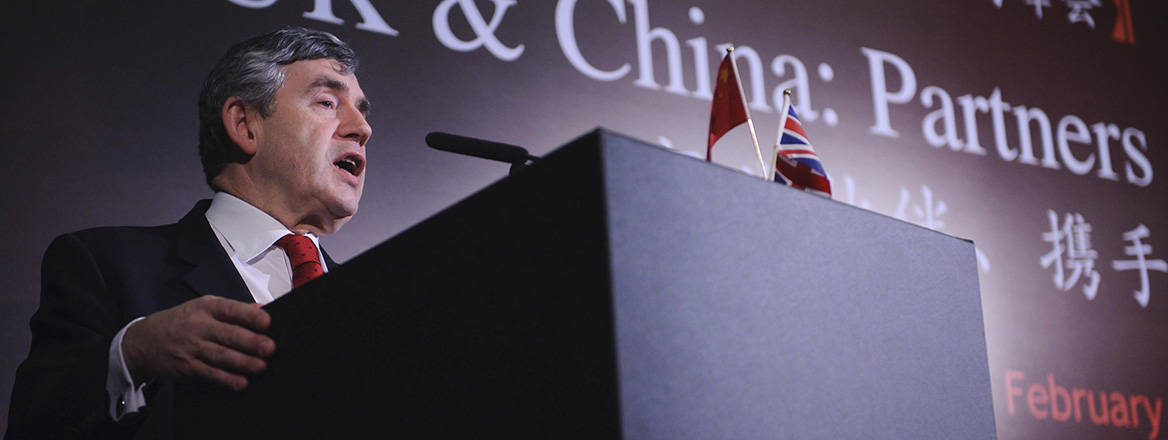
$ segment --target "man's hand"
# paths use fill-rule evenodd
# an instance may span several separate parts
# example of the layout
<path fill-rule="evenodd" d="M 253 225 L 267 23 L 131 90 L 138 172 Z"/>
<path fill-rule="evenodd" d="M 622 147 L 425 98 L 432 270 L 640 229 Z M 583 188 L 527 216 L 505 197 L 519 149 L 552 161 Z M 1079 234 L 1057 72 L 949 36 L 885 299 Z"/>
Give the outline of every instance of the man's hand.
<path fill-rule="evenodd" d="M 268 328 L 271 319 L 268 313 L 255 305 L 210 295 L 188 301 L 178 306 L 152 314 L 131 326 L 123 336 L 122 349 L 126 364 L 136 383 L 159 378 L 184 379 L 201 378 L 220 383 L 234 390 L 242 390 L 248 385 L 247 379 L 238 373 L 257 373 L 267 368 L 264 359 L 274 353 L 275 345 L 271 339 L 258 333 Z"/>

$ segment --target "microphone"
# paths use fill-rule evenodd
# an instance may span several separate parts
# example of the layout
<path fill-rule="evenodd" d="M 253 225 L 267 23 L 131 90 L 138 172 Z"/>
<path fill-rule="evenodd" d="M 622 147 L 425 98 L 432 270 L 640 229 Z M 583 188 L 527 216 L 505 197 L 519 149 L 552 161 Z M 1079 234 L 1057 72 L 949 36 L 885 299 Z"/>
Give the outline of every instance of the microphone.
<path fill-rule="evenodd" d="M 510 173 L 538 160 L 538 157 L 530 155 L 526 149 L 514 145 L 439 132 L 430 132 L 425 136 L 425 141 L 428 146 L 439 150 L 496 161 L 511 163 Z"/>

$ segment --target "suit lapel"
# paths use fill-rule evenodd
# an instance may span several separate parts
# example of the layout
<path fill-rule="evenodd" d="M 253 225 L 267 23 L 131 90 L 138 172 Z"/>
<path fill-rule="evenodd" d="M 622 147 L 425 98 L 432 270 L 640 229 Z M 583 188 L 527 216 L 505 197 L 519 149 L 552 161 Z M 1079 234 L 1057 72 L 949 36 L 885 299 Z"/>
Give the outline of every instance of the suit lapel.
<path fill-rule="evenodd" d="M 177 225 L 179 230 L 176 245 L 177 257 L 192 266 L 190 271 L 183 275 L 182 282 L 189 286 L 193 293 L 192 297 L 210 294 L 246 302 L 255 301 L 240 275 L 216 237 L 205 217 L 205 213 L 210 204 L 210 200 L 201 200 Z"/>

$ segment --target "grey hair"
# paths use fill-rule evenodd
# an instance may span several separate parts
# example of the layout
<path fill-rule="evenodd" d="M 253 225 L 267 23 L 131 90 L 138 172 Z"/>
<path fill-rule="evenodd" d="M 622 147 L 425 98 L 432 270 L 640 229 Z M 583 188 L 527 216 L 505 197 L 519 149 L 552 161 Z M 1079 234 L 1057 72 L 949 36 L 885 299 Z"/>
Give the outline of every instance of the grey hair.
<path fill-rule="evenodd" d="M 232 46 L 213 68 L 204 83 L 198 100 L 199 118 L 199 154 L 208 185 L 216 189 L 212 181 L 228 163 L 247 161 L 246 157 L 228 135 L 221 116 L 223 106 L 230 97 L 237 97 L 248 107 L 256 110 L 265 118 L 271 115 L 276 92 L 284 82 L 286 66 L 297 61 L 332 58 L 342 66 L 340 73 L 354 73 L 359 62 L 354 51 L 345 43 L 331 33 L 299 27 L 288 27 L 257 36 Z"/>

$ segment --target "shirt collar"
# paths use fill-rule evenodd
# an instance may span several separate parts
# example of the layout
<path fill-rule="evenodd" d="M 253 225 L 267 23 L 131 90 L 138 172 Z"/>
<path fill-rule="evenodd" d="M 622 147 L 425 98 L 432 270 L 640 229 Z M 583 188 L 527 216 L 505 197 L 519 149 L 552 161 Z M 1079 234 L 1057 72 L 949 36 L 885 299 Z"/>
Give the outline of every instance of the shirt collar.
<path fill-rule="evenodd" d="M 211 225 L 222 234 L 225 240 L 241 261 L 250 263 L 271 247 L 282 237 L 293 232 L 271 216 L 252 205 L 226 192 L 217 192 L 212 199 L 211 204 L 206 213 L 206 218 Z M 310 233 L 306 234 L 319 249 L 318 237 Z"/>

